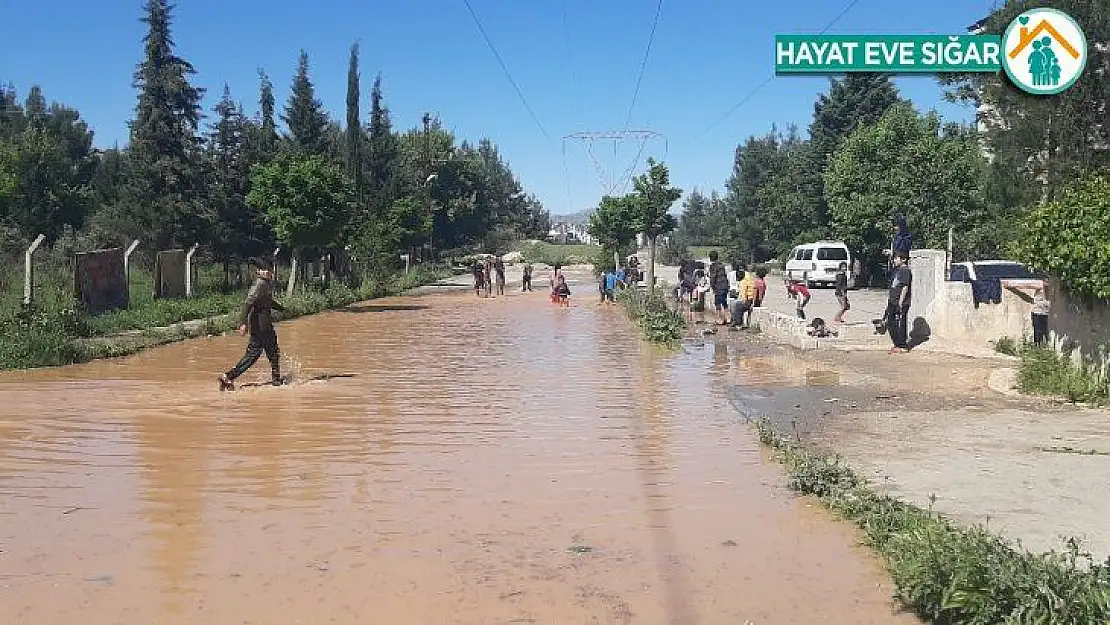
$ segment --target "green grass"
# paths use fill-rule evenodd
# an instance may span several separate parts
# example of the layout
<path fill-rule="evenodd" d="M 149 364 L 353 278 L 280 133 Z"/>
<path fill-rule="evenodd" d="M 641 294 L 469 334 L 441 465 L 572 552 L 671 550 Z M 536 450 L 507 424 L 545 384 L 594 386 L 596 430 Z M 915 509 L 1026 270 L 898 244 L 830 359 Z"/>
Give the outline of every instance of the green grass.
<path fill-rule="evenodd" d="M 1032 554 L 980 526 L 963 527 L 931 511 L 904 503 L 878 492 L 839 460 L 808 450 L 776 433 L 765 419 L 756 423 L 761 442 L 772 448 L 787 470 L 790 488 L 800 494 L 815 497 L 840 516 L 860 527 L 867 543 L 882 557 L 895 587 L 895 599 L 924 619 L 937 624 L 1084 625 L 1110 622 L 1110 562 L 1099 564 L 1088 554 L 1082 553 L 1074 540 L 1068 541 L 1064 553 Z"/>
<path fill-rule="evenodd" d="M 687 248 L 694 259 L 701 260 L 708 258 L 710 251 L 716 250 L 721 257 L 724 258 L 725 251 L 723 247 L 715 246 L 690 246 Z"/>
<path fill-rule="evenodd" d="M 618 295 L 618 300 L 634 323 L 641 328 L 646 339 L 652 343 L 674 345 L 680 341 L 686 328 L 686 321 L 684 316 L 670 307 L 662 294 L 669 290 L 664 282 L 662 285 L 657 285 L 655 294 L 649 295 L 644 291 L 632 288 L 621 291 Z"/>
<path fill-rule="evenodd" d="M 519 249 L 525 262 L 550 265 L 557 263 L 561 265 L 587 264 L 592 263 L 599 247 L 595 245 L 574 244 L 570 245 L 558 245 L 541 242 L 535 243 L 523 243 Z"/>
<path fill-rule="evenodd" d="M 90 317 L 74 309 L 72 302 L 64 298 L 40 298 L 31 312 L 5 311 L 0 315 L 0 331 L 5 337 L 0 343 L 0 369 L 16 369 L 73 364 L 99 358 L 131 354 L 146 348 L 196 336 L 219 334 L 232 329 L 238 324 L 234 314 L 246 293 L 243 289 L 225 294 L 211 292 L 190 300 L 154 300 L 152 296 L 134 298 L 132 309 Z M 449 273 L 441 268 L 417 267 L 408 274 L 398 275 L 382 280 L 367 280 L 356 290 L 336 282 L 325 290 L 312 286 L 290 298 L 278 297 L 288 311 L 278 314 L 278 319 L 289 319 L 363 300 L 400 293 L 411 288 L 433 282 Z M 174 324 L 193 320 L 207 320 L 191 328 Z M 50 294 L 55 287 L 45 280 L 46 286 L 41 292 Z M 122 337 L 118 333 L 139 330 Z M 133 284 L 132 294 L 140 290 Z"/>

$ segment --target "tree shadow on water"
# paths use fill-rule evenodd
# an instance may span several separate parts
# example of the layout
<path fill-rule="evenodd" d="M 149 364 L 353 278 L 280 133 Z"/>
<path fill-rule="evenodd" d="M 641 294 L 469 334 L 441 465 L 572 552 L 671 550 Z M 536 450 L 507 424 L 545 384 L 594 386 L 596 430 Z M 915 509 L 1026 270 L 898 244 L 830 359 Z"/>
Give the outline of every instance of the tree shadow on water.
<path fill-rule="evenodd" d="M 406 305 L 399 304 L 395 305 L 352 305 L 337 309 L 341 312 L 356 314 L 359 313 L 372 313 L 387 312 L 410 311 L 425 310 L 429 306 L 419 305 Z"/>

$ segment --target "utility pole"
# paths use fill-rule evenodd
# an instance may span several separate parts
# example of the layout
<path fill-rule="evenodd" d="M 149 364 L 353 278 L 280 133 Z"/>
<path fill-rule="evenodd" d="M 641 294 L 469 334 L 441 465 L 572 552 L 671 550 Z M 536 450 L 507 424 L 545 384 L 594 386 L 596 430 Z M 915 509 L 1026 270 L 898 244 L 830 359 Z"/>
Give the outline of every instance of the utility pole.
<path fill-rule="evenodd" d="M 430 187 L 431 167 L 430 136 L 430 129 L 431 117 L 430 113 L 425 112 L 422 119 L 423 126 L 424 146 L 424 188 L 426 207 L 425 205 L 426 213 L 431 220 L 432 226 L 432 230 L 429 239 L 434 238 L 434 224 L 435 222 L 432 210 L 432 199 Z"/>

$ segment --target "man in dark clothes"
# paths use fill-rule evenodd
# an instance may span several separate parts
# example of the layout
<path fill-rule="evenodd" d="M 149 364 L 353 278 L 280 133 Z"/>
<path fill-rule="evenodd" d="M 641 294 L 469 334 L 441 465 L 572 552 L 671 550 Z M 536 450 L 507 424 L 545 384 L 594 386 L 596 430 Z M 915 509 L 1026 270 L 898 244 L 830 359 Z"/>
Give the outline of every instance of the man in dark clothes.
<path fill-rule="evenodd" d="M 885 315 L 887 324 L 893 345 L 889 353 L 901 353 L 908 352 L 908 316 L 912 294 L 912 273 L 907 264 L 907 257 L 900 253 L 894 255 L 894 269 L 888 297 L 888 303 Z"/>
<path fill-rule="evenodd" d="M 258 268 L 258 277 L 249 292 L 241 308 L 239 334 L 246 335 L 249 330 L 250 337 L 245 354 L 235 367 L 219 377 L 221 391 L 234 389 L 233 381 L 254 365 L 264 351 L 271 366 L 272 384 L 276 386 L 282 383 L 280 372 L 280 352 L 272 317 L 272 310 L 284 311 L 283 305 L 273 299 L 273 275 L 272 266 L 264 260 L 257 259 L 252 263 Z"/>
<path fill-rule="evenodd" d="M 532 264 L 529 263 L 524 265 L 522 279 L 522 291 L 532 291 L 532 278 L 533 268 Z"/>

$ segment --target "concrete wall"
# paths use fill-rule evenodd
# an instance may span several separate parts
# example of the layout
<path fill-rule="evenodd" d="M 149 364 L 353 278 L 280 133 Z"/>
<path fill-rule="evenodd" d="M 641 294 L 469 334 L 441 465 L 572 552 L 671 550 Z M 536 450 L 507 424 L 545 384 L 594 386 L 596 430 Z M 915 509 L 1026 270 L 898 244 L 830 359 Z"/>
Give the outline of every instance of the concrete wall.
<path fill-rule="evenodd" d="M 1067 294 L 1061 289 L 1057 281 L 1051 280 L 1047 292 L 1051 304 L 1049 325 L 1050 335 L 1057 350 L 1072 354 L 1074 359 L 1098 364 L 1105 369 L 1110 361 L 1110 354 L 1108 348 L 1110 344 L 1110 303 L 1105 301 L 1089 302 Z"/>
<path fill-rule="evenodd" d="M 914 288 L 910 311 L 911 339 L 933 338 L 962 343 L 976 347 L 989 347 L 992 342 L 1006 336 L 1019 340 L 1024 336 L 1032 336 L 1031 313 L 1031 299 L 1004 287 L 1000 304 L 982 303 L 976 308 L 970 283 L 950 282 L 946 280 L 945 252 L 940 250 L 915 250 L 910 254 Z"/>

